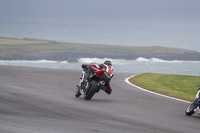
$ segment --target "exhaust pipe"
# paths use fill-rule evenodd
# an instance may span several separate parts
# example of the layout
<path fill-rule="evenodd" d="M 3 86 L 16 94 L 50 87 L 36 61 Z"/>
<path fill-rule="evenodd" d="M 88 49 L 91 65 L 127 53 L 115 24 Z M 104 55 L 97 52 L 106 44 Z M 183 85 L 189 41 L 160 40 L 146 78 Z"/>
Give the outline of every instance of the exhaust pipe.
<path fill-rule="evenodd" d="M 99 86 L 104 86 L 105 85 L 105 81 L 100 81 L 99 84 Z"/>

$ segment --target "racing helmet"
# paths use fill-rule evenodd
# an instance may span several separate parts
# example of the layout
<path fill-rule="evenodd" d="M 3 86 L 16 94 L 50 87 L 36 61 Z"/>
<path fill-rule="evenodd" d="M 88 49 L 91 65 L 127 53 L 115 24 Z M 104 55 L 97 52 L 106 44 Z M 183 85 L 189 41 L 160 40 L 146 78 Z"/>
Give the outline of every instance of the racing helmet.
<path fill-rule="evenodd" d="M 113 70 L 114 69 L 112 65 L 111 61 L 105 61 L 104 64 L 110 66 L 111 69 Z"/>
<path fill-rule="evenodd" d="M 105 61 L 104 64 L 107 65 L 112 66 L 112 63 L 109 61 Z"/>

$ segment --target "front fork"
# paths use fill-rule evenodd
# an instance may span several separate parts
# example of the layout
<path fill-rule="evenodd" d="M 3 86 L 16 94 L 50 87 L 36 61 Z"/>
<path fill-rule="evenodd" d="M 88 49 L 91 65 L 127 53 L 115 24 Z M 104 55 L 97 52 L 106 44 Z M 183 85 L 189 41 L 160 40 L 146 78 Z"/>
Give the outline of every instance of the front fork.
<path fill-rule="evenodd" d="M 85 73 L 86 74 L 84 70 L 83 70 L 80 76 L 79 86 L 78 84 L 79 88 L 79 90 L 82 95 L 85 95 L 85 91 L 86 92 L 89 85 L 89 83 L 88 82 L 84 82 L 85 77 Z"/>

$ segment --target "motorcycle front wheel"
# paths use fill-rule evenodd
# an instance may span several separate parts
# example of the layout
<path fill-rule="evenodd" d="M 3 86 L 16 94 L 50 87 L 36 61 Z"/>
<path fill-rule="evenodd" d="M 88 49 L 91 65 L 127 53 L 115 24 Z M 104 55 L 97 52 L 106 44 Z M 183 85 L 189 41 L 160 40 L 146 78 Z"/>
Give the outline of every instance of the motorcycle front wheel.
<path fill-rule="evenodd" d="M 98 93 L 98 89 L 99 89 L 97 85 L 97 81 L 93 80 L 90 84 L 90 86 L 84 97 L 85 100 L 91 100 L 91 99 L 94 95 L 97 91 Z"/>
<path fill-rule="evenodd" d="M 187 107 L 185 111 L 185 114 L 188 116 L 190 116 L 196 112 L 194 112 L 195 106 L 195 99 L 194 101 L 190 103 Z"/>

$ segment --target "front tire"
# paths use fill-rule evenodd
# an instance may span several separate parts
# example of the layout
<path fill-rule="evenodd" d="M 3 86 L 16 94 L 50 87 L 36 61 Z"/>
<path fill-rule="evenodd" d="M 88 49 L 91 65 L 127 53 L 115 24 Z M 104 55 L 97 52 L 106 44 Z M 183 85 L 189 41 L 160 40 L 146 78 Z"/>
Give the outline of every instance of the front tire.
<path fill-rule="evenodd" d="M 189 116 L 193 115 L 195 112 L 194 113 L 195 105 L 195 100 L 189 104 L 186 109 L 185 112 L 186 115 Z"/>
<path fill-rule="evenodd" d="M 90 83 L 90 87 L 88 91 L 87 91 L 85 96 L 84 97 L 85 100 L 91 100 L 91 99 L 94 95 L 97 91 L 98 92 L 99 87 L 98 86 L 97 82 L 94 80 Z"/>

